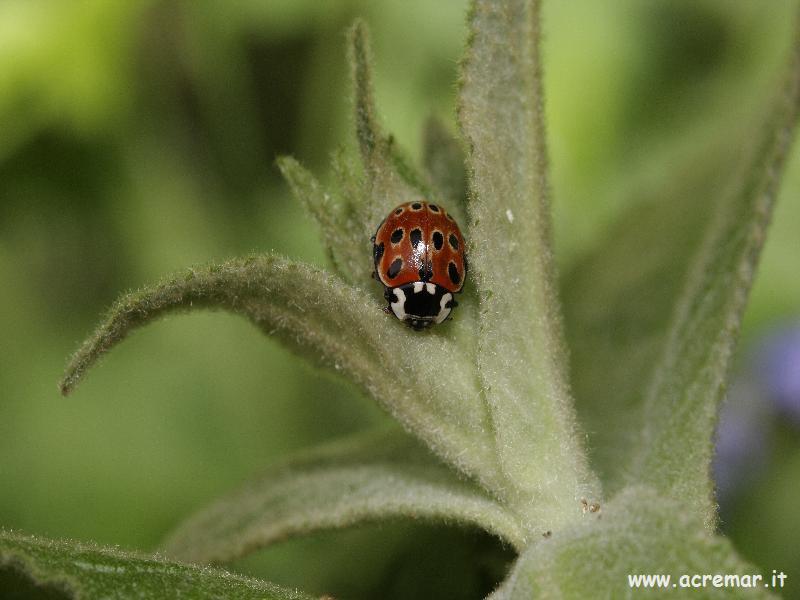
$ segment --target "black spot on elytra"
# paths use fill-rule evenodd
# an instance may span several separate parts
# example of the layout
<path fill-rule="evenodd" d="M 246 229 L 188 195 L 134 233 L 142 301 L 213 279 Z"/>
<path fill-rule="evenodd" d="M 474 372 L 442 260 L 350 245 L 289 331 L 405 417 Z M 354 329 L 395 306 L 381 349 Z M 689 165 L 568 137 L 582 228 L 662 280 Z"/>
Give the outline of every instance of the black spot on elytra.
<path fill-rule="evenodd" d="M 420 280 L 426 282 L 430 280 L 433 276 L 432 261 L 425 261 L 423 265 L 419 269 L 418 273 Z"/>
<path fill-rule="evenodd" d="M 451 233 L 448 239 L 450 245 L 453 249 L 457 251 L 459 247 L 458 238 L 454 235 L 456 234 Z"/>
<path fill-rule="evenodd" d="M 443 234 L 436 230 L 433 234 L 432 239 L 435 250 L 441 250 L 443 246 L 444 241 Z"/>
<path fill-rule="evenodd" d="M 429 209 L 433 212 L 439 212 L 439 208 L 437 205 L 433 204 L 429 204 Z"/>
<path fill-rule="evenodd" d="M 402 228 L 398 228 L 393 231 L 391 235 L 390 239 L 393 244 L 399 243 L 402 239 L 404 234 L 404 232 Z"/>
<path fill-rule="evenodd" d="M 416 246 L 416 245 L 421 243 L 422 239 L 422 233 L 420 229 L 416 228 L 410 232 L 410 239 L 412 246 Z"/>
<path fill-rule="evenodd" d="M 374 261 L 377 264 L 381 259 L 384 253 L 385 247 L 384 242 L 379 243 L 381 244 L 374 245 L 373 249 Z"/>
<path fill-rule="evenodd" d="M 402 214 L 403 210 L 403 208 L 402 207 L 398 207 L 394 212 L 395 215 L 399 215 Z"/>
<path fill-rule="evenodd" d="M 391 279 L 395 278 L 399 273 L 403 265 L 403 261 L 402 258 L 398 257 L 391 264 L 387 272 L 387 278 Z"/>
<path fill-rule="evenodd" d="M 450 279 L 454 285 L 458 285 L 461 280 L 460 274 L 459 276 L 458 270 L 454 262 L 450 261 L 448 265 L 448 275 Z"/>
<path fill-rule="evenodd" d="M 416 202 L 411 205 L 412 210 L 416 211 L 421 210 L 422 206 L 422 204 L 418 202 Z"/>

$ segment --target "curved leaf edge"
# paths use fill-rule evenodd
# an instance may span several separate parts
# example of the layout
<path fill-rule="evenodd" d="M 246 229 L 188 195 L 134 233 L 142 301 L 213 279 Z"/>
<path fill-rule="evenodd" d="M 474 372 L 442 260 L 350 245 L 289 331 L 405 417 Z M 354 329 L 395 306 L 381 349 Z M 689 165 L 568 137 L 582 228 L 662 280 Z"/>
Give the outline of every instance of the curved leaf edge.
<path fill-rule="evenodd" d="M 214 598 L 280 600 L 310 600 L 311 596 L 261 580 L 231 573 L 222 569 L 185 564 L 165 559 L 161 556 L 123 550 L 91 543 L 59 539 L 52 539 L 0 529 L 0 569 L 7 568 L 21 573 L 35 585 L 51 587 L 76 599 L 133 597 L 156 600 L 182 593 L 194 598 Z"/>
<path fill-rule="evenodd" d="M 701 518 L 683 503 L 646 486 L 632 486 L 624 489 L 597 512 L 578 524 L 532 543 L 517 559 L 505 580 L 487 600 L 520 600 L 536 597 L 630 597 L 634 590 L 627 576 L 654 574 L 669 574 L 676 589 L 669 588 L 668 595 L 681 590 L 680 576 L 715 574 L 746 576 L 763 575 L 763 581 L 740 591 L 751 592 L 757 597 L 773 598 L 765 586 L 768 576 L 740 557 L 728 539 L 708 532 Z M 730 597 L 731 588 L 716 588 L 709 584 L 702 591 L 705 597 Z"/>
<path fill-rule="evenodd" d="M 719 405 L 723 398 L 742 321 L 784 170 L 791 154 L 800 113 L 800 7 L 796 12 L 790 52 L 779 90 L 765 111 L 760 130 L 744 153 L 735 183 L 720 197 L 696 254 L 692 257 L 688 274 L 676 303 L 663 353 L 644 399 L 644 418 L 639 447 L 632 464 L 631 481 L 642 481 L 680 499 L 689 499 L 693 509 L 703 514 L 707 529 L 714 530 L 717 524 L 717 509 L 711 472 L 714 433 Z"/>
<path fill-rule="evenodd" d="M 278 464 L 233 492 L 218 499 L 188 518 L 169 535 L 162 546 L 167 554 L 189 562 L 212 563 L 227 563 L 263 548 L 293 537 L 357 525 L 392 520 L 409 519 L 460 526 L 473 526 L 484 530 L 521 552 L 526 543 L 525 534 L 515 516 L 475 485 L 460 478 L 415 441 L 395 428 L 382 428 L 319 446 Z"/>
<path fill-rule="evenodd" d="M 479 297 L 477 370 L 482 382 L 483 398 L 491 414 L 496 454 L 506 480 L 505 499 L 527 518 L 532 533 L 539 522 L 550 522 L 554 529 L 581 518 L 582 501 L 599 502 L 602 496 L 600 482 L 590 468 L 569 388 L 567 351 L 557 290 L 552 241 L 541 73 L 539 7 L 538 0 L 497 1 L 473 0 L 470 7 L 467 49 L 460 69 L 458 120 L 467 149 L 470 262 Z"/>
<path fill-rule="evenodd" d="M 486 431 L 484 406 L 479 402 L 467 350 L 451 341 L 447 332 L 459 332 L 459 325 L 445 326 L 442 331 L 416 333 L 391 320 L 369 296 L 326 271 L 273 255 L 254 255 L 196 269 L 188 269 L 158 283 L 123 296 L 113 305 L 100 325 L 79 348 L 68 364 L 59 388 L 68 395 L 90 367 L 132 331 L 169 313 L 184 312 L 198 308 L 223 309 L 246 317 L 266 333 L 277 338 L 296 353 L 349 378 L 448 463 L 492 492 L 498 488 L 496 463 Z M 414 358 L 422 351 L 440 358 L 437 363 L 420 363 Z M 416 381 L 422 379 L 429 381 L 430 394 L 420 396 Z M 414 352 L 397 352 L 411 343 Z M 406 372 L 415 372 L 417 380 L 402 376 Z M 446 375 L 441 372 L 442 365 L 447 365 Z"/>

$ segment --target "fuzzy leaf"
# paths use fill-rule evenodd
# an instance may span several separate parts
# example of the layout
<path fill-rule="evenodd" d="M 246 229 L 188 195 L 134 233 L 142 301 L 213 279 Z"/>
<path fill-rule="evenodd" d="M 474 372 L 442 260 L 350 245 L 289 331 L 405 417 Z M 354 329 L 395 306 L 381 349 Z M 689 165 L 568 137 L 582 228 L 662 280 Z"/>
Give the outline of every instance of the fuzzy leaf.
<path fill-rule="evenodd" d="M 705 232 L 698 253 L 691 259 L 688 275 L 676 304 L 668 335 L 644 402 L 644 426 L 631 478 L 655 485 L 661 491 L 689 501 L 694 508 L 704 513 L 708 526 L 713 526 L 716 512 L 710 473 L 717 408 L 722 396 L 749 291 L 751 287 L 782 173 L 791 148 L 800 105 L 800 27 L 796 33 L 791 64 L 779 96 L 767 117 L 761 132 L 749 148 L 736 188 L 721 198 Z"/>
<path fill-rule="evenodd" d="M 401 153 L 391 137 L 387 137 L 381 130 L 377 116 L 372 87 L 371 56 L 368 31 L 364 22 L 359 20 L 352 27 L 349 34 L 349 55 L 354 91 L 356 136 L 364 168 L 367 204 L 362 212 L 365 218 L 365 234 L 372 235 L 379 224 L 393 206 L 416 199 L 424 199 L 428 191 L 423 179 Z"/>
<path fill-rule="evenodd" d="M 539 4 L 533 0 L 474 1 L 472 10 L 470 39 L 462 75 L 459 118 L 469 149 L 470 218 L 469 241 L 470 266 L 480 296 L 478 368 L 492 415 L 500 463 L 507 480 L 506 496 L 527 513 L 530 523 L 554 525 L 580 515 L 581 498 L 597 500 L 598 486 L 589 469 L 578 435 L 566 377 L 567 359 L 562 335 L 552 256 L 539 49 Z"/>
<path fill-rule="evenodd" d="M 165 551 L 171 556 L 190 562 L 209 563 L 225 563 L 287 538 L 326 529 L 348 527 L 359 523 L 400 517 L 476 525 L 498 535 L 518 548 L 523 546 L 523 535 L 511 514 L 472 484 L 458 479 L 452 470 L 439 463 L 407 436 L 399 436 L 397 432 L 381 430 L 323 446 L 287 463 L 275 467 L 243 488 L 216 501 L 193 516 L 178 528 L 165 544 Z"/>
<path fill-rule="evenodd" d="M 354 216 L 357 212 L 358 195 L 345 196 L 347 200 L 325 191 L 314 176 L 292 157 L 280 157 L 277 162 L 282 174 L 291 187 L 293 194 L 318 224 L 323 243 L 335 271 L 350 283 L 355 283 L 368 281 L 371 268 L 369 238 L 364 235 L 362 222 Z"/>
<path fill-rule="evenodd" d="M 0 530 L 0 570 L 12 569 L 21 573 L 36 585 L 60 591 L 67 597 L 78 599 L 123 599 L 134 598 L 160 600 L 164 598 L 211 599 L 224 598 L 234 600 L 257 599 L 294 600 L 311 599 L 307 595 L 256 579 L 232 574 L 220 569 L 187 565 L 168 561 L 159 556 L 148 556 L 96 545 L 71 541 L 48 539 Z M 19 590 L 0 587 L 0 597 L 15 597 Z"/>
<path fill-rule="evenodd" d="M 731 597 L 731 592 L 750 592 L 755 597 L 771 597 L 763 585 L 771 580 L 771 573 L 751 588 L 714 587 L 712 580 L 703 588 L 682 588 L 679 577 L 683 575 L 708 574 L 748 575 L 759 574 L 758 570 L 738 557 L 729 541 L 722 537 L 709 535 L 704 529 L 702 521 L 678 502 L 664 498 L 655 491 L 645 488 L 627 490 L 607 505 L 589 521 L 560 532 L 553 532 L 552 537 L 538 541 L 521 555 L 506 581 L 490 596 L 490 600 L 511 600 L 537 598 L 636 598 L 636 592 L 629 584 L 628 575 L 651 574 L 665 574 L 671 577 L 667 593 L 672 597 L 683 589 L 686 596 L 693 595 L 704 598 Z"/>
<path fill-rule="evenodd" d="M 708 186 L 694 184 L 701 172 L 684 173 L 680 179 L 692 183 L 682 184 L 658 206 L 639 208 L 623 222 L 605 246 L 597 249 L 575 272 L 565 294 L 576 360 L 576 388 L 587 410 L 590 433 L 600 432 L 596 440 L 602 464 L 617 486 L 626 483 L 643 482 L 684 501 L 713 527 L 716 513 L 710 470 L 717 410 L 724 388 L 741 320 L 781 176 L 790 148 L 800 100 L 800 37 L 796 37 L 790 65 L 779 96 L 771 105 L 758 134 L 748 136 L 732 183 L 712 203 L 707 203 Z M 728 149 L 714 160 L 714 182 L 731 173 L 717 166 L 727 162 Z M 616 452 L 607 450 L 616 444 L 634 458 L 622 462 Z"/>
<path fill-rule="evenodd" d="M 466 174 L 464 168 L 464 153 L 460 143 L 447 129 L 445 125 L 437 118 L 432 117 L 427 120 L 424 131 L 424 163 L 436 188 L 441 195 L 448 209 L 457 219 L 461 223 L 466 223 Z"/>
<path fill-rule="evenodd" d="M 343 149 L 334 153 L 332 161 L 333 171 L 339 184 L 337 193 L 331 193 L 322 188 L 316 178 L 291 157 L 278 158 L 278 165 L 284 177 L 290 185 L 295 196 L 319 225 L 325 247 L 335 270 L 349 282 L 356 284 L 367 282 L 371 271 L 369 240 L 390 209 L 400 203 L 422 198 L 434 198 L 434 193 L 425 177 L 419 173 L 395 142 L 393 137 L 385 134 L 379 124 L 372 90 L 371 57 L 368 32 L 365 24 L 359 19 L 350 30 L 348 40 L 354 102 L 355 130 L 361 164 L 357 164 Z M 455 206 L 455 215 L 460 214 L 460 206 Z"/>
<path fill-rule="evenodd" d="M 673 310 L 692 257 L 710 217 L 707 199 L 726 184 L 737 138 L 697 148 L 669 171 L 682 174 L 659 182 L 649 199 L 632 207 L 611 229 L 599 247 L 593 248 L 566 273 L 563 289 L 566 329 L 572 363 L 572 380 L 578 414 L 590 438 L 592 464 L 602 478 L 606 494 L 613 495 L 623 486 L 630 467 L 630 457 L 636 452 L 641 428 L 641 408 L 647 385 L 664 345 Z"/>
<path fill-rule="evenodd" d="M 482 482 L 489 490 L 497 487 L 497 466 L 491 444 L 485 409 L 481 402 L 472 370 L 470 346 L 453 341 L 467 335 L 462 326 L 455 322 L 436 331 L 413 332 L 388 316 L 360 289 L 352 287 L 325 271 L 274 256 L 253 256 L 190 271 L 123 297 L 112 307 L 104 322 L 81 346 L 68 365 L 60 388 L 67 395 L 92 364 L 134 329 L 169 313 L 200 308 L 219 308 L 246 316 L 268 334 L 277 337 L 300 354 L 347 375 L 412 432 L 425 441 L 440 457 Z M 422 394 L 419 382 L 426 382 Z M 431 361 L 419 357 L 437 357 Z"/>

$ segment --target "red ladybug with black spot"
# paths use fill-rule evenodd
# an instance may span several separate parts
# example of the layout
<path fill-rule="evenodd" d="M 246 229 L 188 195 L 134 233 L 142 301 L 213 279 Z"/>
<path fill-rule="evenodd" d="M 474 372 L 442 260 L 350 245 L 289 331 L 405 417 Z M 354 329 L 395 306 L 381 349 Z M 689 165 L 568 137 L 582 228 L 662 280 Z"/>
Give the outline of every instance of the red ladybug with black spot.
<path fill-rule="evenodd" d="M 385 310 L 393 312 L 396 317 L 414 329 L 420 330 L 445 321 L 457 303 L 452 296 L 462 290 L 466 274 L 465 243 L 457 223 L 441 206 L 423 201 L 415 201 L 399 205 L 383 220 L 372 239 L 373 245 L 374 277 L 383 284 L 385 291 L 384 295 L 389 304 Z"/>

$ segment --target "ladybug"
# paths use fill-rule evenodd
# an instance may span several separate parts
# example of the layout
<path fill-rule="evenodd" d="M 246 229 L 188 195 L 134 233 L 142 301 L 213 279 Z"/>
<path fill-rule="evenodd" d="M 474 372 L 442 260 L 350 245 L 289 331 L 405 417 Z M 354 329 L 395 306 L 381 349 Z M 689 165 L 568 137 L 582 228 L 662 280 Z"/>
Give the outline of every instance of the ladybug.
<path fill-rule="evenodd" d="M 393 312 L 396 317 L 415 330 L 421 330 L 443 322 L 457 304 L 452 296 L 463 289 L 466 272 L 465 243 L 457 223 L 441 206 L 423 201 L 415 201 L 402 204 L 393 209 L 380 225 L 371 240 L 373 244 L 374 277 L 384 286 L 384 296 L 388 302 L 385 312 Z"/>

